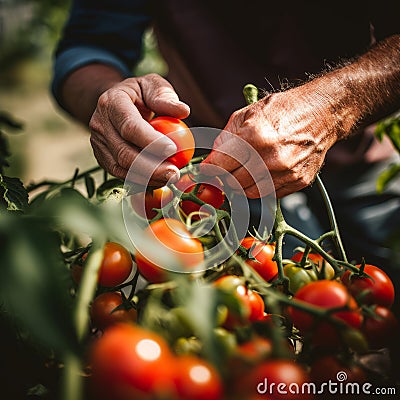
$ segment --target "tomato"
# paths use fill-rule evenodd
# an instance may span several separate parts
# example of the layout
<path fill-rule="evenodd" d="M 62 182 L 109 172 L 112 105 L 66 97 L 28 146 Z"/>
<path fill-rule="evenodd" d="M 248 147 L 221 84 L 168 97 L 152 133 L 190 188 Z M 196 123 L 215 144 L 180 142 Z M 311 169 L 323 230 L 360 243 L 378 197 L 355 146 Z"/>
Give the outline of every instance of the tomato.
<path fill-rule="evenodd" d="M 335 271 L 332 266 L 328 263 L 326 261 L 320 254 L 316 253 L 308 253 L 307 257 L 307 261 L 311 261 L 316 267 L 319 273 L 324 267 L 324 274 L 323 278 L 326 279 L 332 279 L 335 275 Z M 304 252 L 300 251 L 299 251 L 292 256 L 291 260 L 297 262 L 295 263 L 300 263 L 303 257 Z"/>
<path fill-rule="evenodd" d="M 157 245 L 162 250 L 171 254 L 171 257 L 174 257 L 179 265 L 176 265 L 177 268 L 181 268 L 183 272 L 191 272 L 204 261 L 204 254 L 202 245 L 200 241 L 192 236 L 185 226 L 181 221 L 169 218 L 161 219 L 150 224 L 146 229 L 144 233 L 149 239 L 154 241 L 154 237 L 158 240 Z M 171 276 L 171 272 L 150 260 L 138 251 L 135 256 L 135 260 L 139 271 L 142 276 L 149 281 L 155 283 L 166 282 Z"/>
<path fill-rule="evenodd" d="M 127 249 L 118 243 L 112 242 L 107 242 L 104 247 L 103 259 L 99 271 L 98 283 L 102 286 L 109 287 L 114 287 L 124 282 L 128 278 L 131 273 L 133 266 L 131 255 Z"/>
<path fill-rule="evenodd" d="M 217 279 L 213 284 L 218 288 L 233 295 L 238 301 L 240 309 L 240 313 L 233 311 L 228 305 L 228 314 L 223 326 L 228 329 L 232 329 L 237 326 L 262 319 L 264 315 L 265 306 L 262 297 L 256 292 L 248 288 L 241 277 L 232 275 L 227 275 Z"/>
<path fill-rule="evenodd" d="M 256 400 L 266 399 L 273 400 L 288 400 L 311 399 L 312 397 L 308 392 L 306 386 L 303 394 L 302 392 L 303 384 L 310 382 L 308 375 L 302 367 L 291 360 L 276 359 L 263 362 L 256 366 L 245 374 L 238 381 L 235 387 L 236 391 L 242 395 L 238 398 Z"/>
<path fill-rule="evenodd" d="M 398 339 L 400 332 L 400 323 L 390 309 L 380 306 L 376 306 L 374 309 L 374 314 L 366 316 L 361 329 L 365 336 L 371 349 L 377 349 L 391 346 Z"/>
<path fill-rule="evenodd" d="M 316 281 L 318 277 L 315 271 L 311 268 L 303 268 L 293 263 L 289 263 L 284 266 L 284 272 L 285 276 L 289 279 L 289 291 L 294 294 L 302 287 L 311 282 Z"/>
<path fill-rule="evenodd" d="M 111 326 L 104 333 L 94 344 L 90 352 L 90 361 L 92 368 L 93 389 L 100 394 L 102 398 L 113 400 L 124 400 L 130 398 L 144 398 L 137 393 L 165 395 L 173 390 L 173 379 L 175 375 L 175 359 L 167 344 L 161 336 L 133 324 L 122 323 Z"/>
<path fill-rule="evenodd" d="M 272 351 L 272 344 L 271 340 L 257 335 L 248 341 L 239 345 L 237 349 L 237 355 L 245 360 L 250 363 L 256 364 L 263 360 L 271 355 Z"/>
<path fill-rule="evenodd" d="M 195 143 L 193 135 L 186 124 L 179 119 L 167 116 L 159 116 L 149 121 L 150 125 L 157 131 L 166 135 L 174 142 L 177 147 L 177 152 L 167 159 L 179 169 L 187 165 L 192 158 L 194 153 Z"/>
<path fill-rule="evenodd" d="M 174 378 L 178 400 L 217 400 L 222 399 L 223 393 L 223 386 L 221 378 L 215 368 L 208 362 L 198 357 L 190 355 L 179 356 L 176 362 L 176 369 L 177 373 Z"/>
<path fill-rule="evenodd" d="M 251 249 L 250 256 L 254 257 L 256 260 L 249 259 L 245 262 L 250 266 L 264 279 L 269 282 L 273 280 L 277 276 L 278 272 L 278 267 L 276 262 L 271 259 L 274 257 L 275 249 L 275 244 L 265 243 L 254 238 L 250 236 L 245 238 L 241 241 L 241 245 L 247 250 Z"/>
<path fill-rule="evenodd" d="M 375 304 L 390 308 L 393 304 L 395 296 L 395 292 L 393 283 L 387 274 L 382 269 L 370 264 L 364 264 L 364 272 L 372 278 L 359 276 L 358 274 L 352 274 L 350 270 L 345 271 L 341 278 L 343 283 L 360 303 L 365 304 Z M 361 268 L 360 264 L 356 267 Z"/>
<path fill-rule="evenodd" d="M 356 301 L 342 284 L 336 281 L 324 280 L 319 280 L 308 284 L 299 289 L 294 296 L 294 299 L 317 307 L 321 310 L 328 310 L 347 306 L 347 310 L 333 312 L 331 316 L 345 322 L 349 327 L 357 329 L 360 328 L 362 321 L 362 316 L 358 309 Z M 336 346 L 339 338 L 336 327 L 332 323 L 327 320 L 318 321 L 312 314 L 291 306 L 289 310 L 293 323 L 300 331 L 303 335 L 307 336 L 312 335 L 313 344 L 330 347 L 331 346 Z"/>
<path fill-rule="evenodd" d="M 184 174 L 175 185 L 180 191 L 187 193 L 193 192 L 199 199 L 217 209 L 224 203 L 225 197 L 223 190 L 223 185 L 220 179 L 216 177 L 207 177 L 207 182 L 196 182 L 196 178 L 191 174 Z M 187 215 L 192 213 L 201 211 L 203 213 L 210 214 L 209 209 L 189 200 L 182 200 L 180 205 L 183 212 Z M 194 216 L 194 219 L 199 219 L 199 216 Z"/>
<path fill-rule="evenodd" d="M 97 328 L 103 330 L 108 327 L 119 322 L 134 322 L 137 318 L 137 311 L 133 308 L 126 308 L 120 307 L 123 303 L 122 295 L 118 292 L 106 292 L 97 296 L 93 301 L 90 308 L 90 314 L 92 325 Z"/>
<path fill-rule="evenodd" d="M 103 258 L 98 273 L 98 284 L 105 287 L 113 287 L 121 284 L 130 276 L 133 266 L 131 255 L 127 249 L 118 243 L 112 242 L 107 242 L 103 249 Z M 71 272 L 73 280 L 78 284 L 80 283 L 82 276 L 84 265 L 75 264 L 71 266 Z M 88 253 L 84 253 L 81 259 L 83 263 L 87 259 Z"/>
<path fill-rule="evenodd" d="M 317 385 L 321 385 L 330 381 L 335 382 L 345 381 L 351 383 L 362 383 L 366 382 L 366 375 L 363 369 L 351 360 L 345 361 L 340 359 L 334 355 L 327 354 L 319 357 L 311 363 L 310 374 L 311 381 L 316 383 Z"/>
<path fill-rule="evenodd" d="M 131 205 L 137 214 L 144 218 L 152 219 L 157 215 L 157 211 L 153 209 L 159 209 L 171 202 L 173 198 L 173 194 L 170 188 L 166 186 L 160 188 L 144 192 L 136 193 L 130 196 Z"/>

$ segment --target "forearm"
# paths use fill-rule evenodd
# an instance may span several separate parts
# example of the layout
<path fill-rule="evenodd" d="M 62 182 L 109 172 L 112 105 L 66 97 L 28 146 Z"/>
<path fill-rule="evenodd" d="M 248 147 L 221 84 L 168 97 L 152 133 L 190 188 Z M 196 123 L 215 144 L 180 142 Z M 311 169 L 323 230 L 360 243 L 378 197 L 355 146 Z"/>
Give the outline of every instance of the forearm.
<path fill-rule="evenodd" d="M 123 76 L 116 68 L 103 64 L 89 64 L 74 71 L 68 76 L 62 86 L 61 91 L 62 103 L 65 110 L 75 118 L 81 122 L 87 125 L 96 107 L 98 99 L 103 92 L 122 80 Z"/>
<path fill-rule="evenodd" d="M 400 35 L 394 35 L 379 43 L 366 53 L 347 65 L 332 71 L 304 85 L 305 95 L 315 99 L 311 101 L 320 101 L 323 106 L 324 113 L 332 115 L 327 117 L 334 125 L 335 134 L 339 140 L 347 137 L 361 127 L 375 122 L 400 108 Z"/>

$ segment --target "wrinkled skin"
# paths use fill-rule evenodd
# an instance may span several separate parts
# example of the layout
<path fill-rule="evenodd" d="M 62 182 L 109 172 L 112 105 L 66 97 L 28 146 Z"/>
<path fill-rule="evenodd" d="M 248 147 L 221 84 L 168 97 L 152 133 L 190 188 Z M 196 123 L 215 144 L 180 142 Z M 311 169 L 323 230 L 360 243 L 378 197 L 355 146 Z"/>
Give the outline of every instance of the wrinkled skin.
<path fill-rule="evenodd" d="M 91 132 L 91 143 L 96 158 L 101 166 L 117 177 L 124 179 L 128 170 L 140 151 L 151 143 L 155 142 L 151 149 L 151 153 L 142 158 L 142 164 L 137 173 L 143 173 L 144 177 L 153 175 L 150 184 L 160 186 L 170 179 L 176 180 L 180 177 L 178 170 L 172 163 L 164 161 L 156 168 L 160 160 L 168 157 L 176 152 L 176 146 L 169 138 L 153 129 L 148 122 L 155 114 L 167 115 L 179 118 L 186 118 L 189 113 L 189 107 L 181 102 L 170 84 L 157 74 L 150 74 L 136 78 L 128 78 L 106 90 L 98 99 L 97 105 L 89 124 Z M 147 183 L 137 176 L 137 183 Z M 148 172 L 154 170 L 153 174 Z"/>

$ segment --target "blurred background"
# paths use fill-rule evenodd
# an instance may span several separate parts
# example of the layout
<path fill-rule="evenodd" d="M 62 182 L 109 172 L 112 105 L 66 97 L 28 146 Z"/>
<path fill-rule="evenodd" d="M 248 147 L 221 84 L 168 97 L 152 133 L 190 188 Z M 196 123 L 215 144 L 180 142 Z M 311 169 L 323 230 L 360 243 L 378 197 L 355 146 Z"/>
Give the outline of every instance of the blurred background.
<path fill-rule="evenodd" d="M 8 136 L 11 151 L 10 166 L 7 170 L 7 176 L 17 176 L 26 184 L 43 180 L 63 180 L 72 176 L 76 167 L 83 170 L 96 165 L 89 141 L 89 136 L 87 128 L 74 121 L 58 107 L 51 96 L 50 89 L 53 53 L 67 17 L 71 0 L 0 0 L 0 112 L 10 116 L 23 125 L 23 129 Z M 157 72 L 163 75 L 166 71 L 166 67 L 157 50 L 157 46 L 150 29 L 144 37 L 143 59 L 137 67 L 135 73 Z"/>

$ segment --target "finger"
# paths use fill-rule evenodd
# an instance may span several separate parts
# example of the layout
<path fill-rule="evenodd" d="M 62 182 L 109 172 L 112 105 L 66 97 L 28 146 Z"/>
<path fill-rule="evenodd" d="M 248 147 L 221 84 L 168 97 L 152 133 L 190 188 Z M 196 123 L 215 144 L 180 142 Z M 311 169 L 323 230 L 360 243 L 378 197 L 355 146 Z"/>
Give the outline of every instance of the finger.
<path fill-rule="evenodd" d="M 226 141 L 218 141 L 209 155 L 203 162 L 203 164 L 208 164 L 215 165 L 223 169 L 228 172 L 231 172 L 244 165 L 247 161 L 249 157 L 248 147 L 243 145 L 243 141 L 237 137 L 232 135 L 232 137 Z M 209 170 L 209 168 L 205 168 L 205 171 Z"/>
<path fill-rule="evenodd" d="M 119 133 L 122 138 L 142 149 L 152 144 L 149 150 L 152 154 L 156 154 L 163 158 L 166 158 L 175 153 L 177 149 L 173 141 L 166 136 L 156 130 L 146 121 L 142 117 L 129 95 L 122 91 L 118 91 L 118 98 L 113 99 L 109 99 L 108 104 L 106 106 L 108 117 L 115 131 Z M 97 128 L 92 126 L 92 130 Z M 96 129 L 100 131 L 101 127 Z"/>
<path fill-rule="evenodd" d="M 276 190 L 276 196 L 277 198 L 281 198 L 304 189 L 307 185 L 301 180 L 299 180 L 280 187 Z"/>
<path fill-rule="evenodd" d="M 180 101 L 177 94 L 169 82 L 157 74 L 149 74 L 138 79 L 139 84 L 142 92 L 144 101 L 148 108 L 160 115 L 166 115 L 182 119 L 187 117 L 190 113 L 190 109 L 188 105 Z"/>
<path fill-rule="evenodd" d="M 271 180 L 269 179 L 264 179 L 244 189 L 246 196 L 247 197 L 251 199 L 265 197 L 270 195 L 275 192 L 275 188 Z"/>
<path fill-rule="evenodd" d="M 244 189 L 251 186 L 255 184 L 255 181 L 252 176 L 248 169 L 244 166 L 242 166 L 233 171 L 228 175 L 224 178 L 226 182 L 231 188 L 236 189 L 238 184 L 239 185 Z"/>
<path fill-rule="evenodd" d="M 119 165 L 124 168 L 131 170 L 130 175 L 136 175 L 148 180 L 151 178 L 151 182 L 156 182 L 160 184 L 165 184 L 170 178 L 174 181 L 179 180 L 179 171 L 177 167 L 171 163 L 163 160 L 163 159 L 147 152 L 138 150 L 116 134 L 112 136 L 112 140 L 107 143 L 109 149 L 117 163 Z M 144 182 L 142 178 L 140 183 Z"/>
<path fill-rule="evenodd" d="M 149 154 L 141 153 L 139 152 L 134 160 L 135 164 L 126 169 L 120 165 L 106 144 L 102 143 L 98 143 L 94 149 L 96 159 L 98 159 L 100 165 L 112 174 L 112 175 L 122 179 L 127 179 L 135 183 L 145 186 L 163 186 L 168 182 L 176 182 L 179 178 L 179 170 L 172 164 L 165 162 L 160 162 L 160 160 Z"/>
<path fill-rule="evenodd" d="M 121 179 L 125 179 L 129 170 L 123 168 L 117 164 L 111 153 L 108 149 L 103 143 L 99 143 L 97 146 L 93 147 L 93 151 L 94 155 L 100 166 L 112 175 L 117 178 Z"/>

